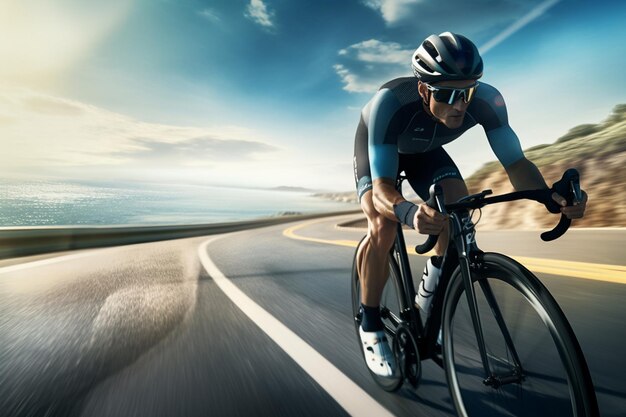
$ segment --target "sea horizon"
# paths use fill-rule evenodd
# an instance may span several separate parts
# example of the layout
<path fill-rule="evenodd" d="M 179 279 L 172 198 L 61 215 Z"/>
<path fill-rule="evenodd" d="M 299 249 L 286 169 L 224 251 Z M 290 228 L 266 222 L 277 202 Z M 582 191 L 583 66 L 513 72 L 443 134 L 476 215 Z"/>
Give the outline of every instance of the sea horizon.
<path fill-rule="evenodd" d="M 214 223 L 244 220 L 295 213 L 309 214 L 336 211 L 346 211 L 359 207 L 355 204 L 328 200 L 311 195 L 325 192 L 321 190 L 310 190 L 302 187 L 284 186 L 264 188 L 194 184 L 182 184 L 134 181 L 130 182 L 64 179 L 16 179 L 0 179 L 0 227 L 75 226 L 169 225 Z"/>

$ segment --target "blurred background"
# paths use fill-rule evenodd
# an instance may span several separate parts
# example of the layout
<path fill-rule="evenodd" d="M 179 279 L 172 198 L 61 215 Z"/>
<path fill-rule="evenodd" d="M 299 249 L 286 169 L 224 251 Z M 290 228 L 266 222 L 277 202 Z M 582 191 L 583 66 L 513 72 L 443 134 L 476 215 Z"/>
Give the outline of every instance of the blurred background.
<path fill-rule="evenodd" d="M 626 183 L 624 168 L 626 160 L 626 2 L 621 0 L 0 0 L 0 416 L 314 416 L 375 415 L 380 404 L 393 415 L 455 416 L 444 373 L 431 361 L 425 361 L 419 391 L 404 388 L 395 395 L 382 391 L 369 376 L 355 334 L 350 285 L 354 248 L 366 232 L 356 199 L 352 165 L 354 136 L 361 109 L 383 83 L 395 77 L 411 76 L 410 55 L 429 34 L 453 31 L 471 38 L 485 59 L 484 81 L 500 90 L 508 107 L 509 120 L 529 158 L 537 164 L 550 185 L 570 166 L 578 169 L 589 200 L 587 215 L 557 242 L 541 242 L 536 229 L 551 229 L 558 217 L 547 215 L 543 206 L 526 201 L 484 208 L 480 248 L 513 256 L 541 278 L 567 315 L 588 361 L 603 416 L 622 417 L 626 408 L 624 338 Z M 446 147 L 474 192 L 489 188 L 498 193 L 512 190 L 505 173 L 492 152 L 479 125 Z M 272 333 L 241 307 L 241 300 L 259 307 L 296 335 L 296 351 L 315 354 L 308 367 L 298 365 L 284 345 L 273 342 Z M 419 279 L 427 258 L 410 256 L 414 279 Z M 543 369 L 548 360 L 538 348 L 529 351 Z M 524 344 L 539 346 L 537 334 L 521 333 Z M 311 377 L 316 371 L 328 375 L 333 389 Z M 524 324 L 516 304 L 506 303 L 517 323 Z M 244 295 L 234 297 L 221 287 L 228 281 Z M 286 216 L 330 212 L 335 215 L 317 218 Z M 410 247 L 423 237 L 406 233 Z M 492 415 L 503 411 L 496 401 Z"/>
<path fill-rule="evenodd" d="M 353 140 L 361 109 L 380 85 L 391 78 L 410 75 L 410 55 L 426 36 L 448 30 L 464 34 L 478 45 L 486 62 L 483 80 L 501 90 L 507 104 L 511 126 L 551 184 L 569 166 L 580 168 L 583 186 L 591 194 L 590 216 L 578 226 L 613 226 L 626 224 L 624 166 L 626 94 L 624 49 L 626 2 L 607 0 L 489 1 L 363 0 L 359 1 L 215 0 L 112 0 L 108 2 L 68 0 L 4 0 L 0 5 L 0 226 L 206 223 L 296 212 L 303 213 L 356 208 L 352 168 Z M 447 147 L 474 192 L 488 187 L 502 192 L 509 185 L 499 163 L 484 165 L 495 159 L 479 125 Z"/>

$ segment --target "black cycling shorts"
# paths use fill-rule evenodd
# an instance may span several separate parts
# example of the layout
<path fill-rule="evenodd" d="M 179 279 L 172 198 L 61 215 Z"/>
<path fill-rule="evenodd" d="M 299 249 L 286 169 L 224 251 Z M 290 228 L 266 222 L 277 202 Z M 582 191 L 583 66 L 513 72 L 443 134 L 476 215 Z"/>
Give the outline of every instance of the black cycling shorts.
<path fill-rule="evenodd" d="M 399 165 L 398 174 L 404 171 L 410 185 L 422 200 L 427 200 L 429 196 L 429 190 L 431 185 L 447 178 L 455 178 L 464 180 L 456 165 L 444 149 L 440 147 L 431 151 L 414 154 L 399 154 Z M 372 189 L 372 181 L 369 163 L 368 148 L 368 133 L 364 122 L 361 118 L 355 137 L 355 148 L 353 162 L 356 186 L 359 202 L 365 193 Z"/>

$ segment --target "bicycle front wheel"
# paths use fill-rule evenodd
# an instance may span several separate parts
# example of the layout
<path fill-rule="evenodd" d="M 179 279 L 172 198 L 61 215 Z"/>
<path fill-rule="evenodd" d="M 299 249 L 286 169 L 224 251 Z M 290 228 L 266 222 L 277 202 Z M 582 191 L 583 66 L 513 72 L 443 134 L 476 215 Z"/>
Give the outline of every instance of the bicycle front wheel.
<path fill-rule="evenodd" d="M 446 293 L 443 315 L 443 350 L 446 375 L 452 397 L 459 416 L 559 416 L 594 417 L 599 415 L 597 402 L 589 371 L 581 349 L 572 329 L 561 309 L 545 287 L 533 274 L 514 260 L 499 254 L 486 253 L 482 267 L 472 269 L 472 281 L 486 349 L 486 359 L 489 370 L 489 375 L 479 350 L 464 284 L 459 267 L 454 273 Z"/>
<path fill-rule="evenodd" d="M 401 288 L 402 288 L 398 266 L 393 257 L 389 256 L 389 276 L 383 291 L 380 304 L 383 322 L 388 339 L 391 344 L 394 339 L 399 320 L 401 303 Z M 359 348 L 364 360 L 363 350 L 360 339 L 359 328 L 361 321 L 360 311 L 361 297 L 361 281 L 358 273 L 357 264 L 357 256 L 359 249 L 365 238 L 358 244 L 353 263 L 351 284 L 352 292 L 352 308 L 357 339 L 359 343 Z M 395 391 L 400 388 L 403 383 L 402 373 L 397 368 L 395 377 L 383 377 L 376 374 L 368 369 L 370 375 L 379 386 L 385 390 L 390 392 Z"/>

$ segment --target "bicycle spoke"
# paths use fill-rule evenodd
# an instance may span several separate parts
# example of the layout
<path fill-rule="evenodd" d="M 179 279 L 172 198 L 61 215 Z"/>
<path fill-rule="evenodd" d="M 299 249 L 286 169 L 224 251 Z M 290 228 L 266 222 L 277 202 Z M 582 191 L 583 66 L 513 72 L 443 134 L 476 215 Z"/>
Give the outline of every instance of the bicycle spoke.
<path fill-rule="evenodd" d="M 445 358 L 453 364 L 456 381 L 467 415 L 472 416 L 570 416 L 574 415 L 568 374 L 549 326 L 545 324 L 545 313 L 535 300 L 531 299 L 499 274 L 488 274 L 484 277 L 489 284 L 474 282 L 474 290 L 482 327 L 491 375 L 485 375 L 482 359 L 477 347 L 467 298 L 459 285 L 456 297 L 456 307 L 449 327 L 452 358 Z"/>
<path fill-rule="evenodd" d="M 564 372 L 559 374 L 557 369 L 550 369 L 549 362 L 561 363 L 555 350 L 550 351 L 549 343 L 542 343 L 541 355 L 537 355 L 539 343 L 526 344 L 522 341 L 539 340 L 550 340 L 548 333 L 541 334 L 536 331 L 529 332 L 522 327 L 518 327 L 517 337 L 513 341 L 518 348 L 524 368 L 524 374 L 521 381 L 500 386 L 484 386 L 485 377 L 480 357 L 474 347 L 475 343 L 471 334 L 468 335 L 466 349 L 458 359 L 458 364 L 466 369 L 461 369 L 460 384 L 472 392 L 467 397 L 488 398 L 489 401 L 480 400 L 474 405 L 482 410 L 491 408 L 499 414 L 505 408 L 510 415 L 554 415 L 554 412 L 570 409 L 567 381 Z M 486 313 L 482 314 L 485 332 L 485 341 L 488 351 L 489 364 L 493 375 L 500 377 L 513 374 L 516 368 L 512 353 L 510 352 L 495 320 L 487 314 L 488 307 L 486 301 L 479 297 L 479 308 Z M 518 310 L 514 312 L 508 311 L 503 314 L 507 317 L 520 314 L 529 325 L 532 320 L 527 320 L 528 312 Z M 456 326 L 471 327 L 471 324 L 466 322 L 456 322 L 452 331 L 456 331 Z M 462 340 L 455 336 L 454 342 L 455 350 L 459 350 Z M 462 314 L 469 314 L 467 307 L 463 305 Z M 540 369 L 546 370 L 541 375 Z M 482 415 L 490 415 L 483 411 Z"/>
<path fill-rule="evenodd" d="M 509 359 L 508 354 L 510 352 L 515 362 L 516 367 L 521 373 L 521 366 L 519 357 L 516 351 L 508 328 L 503 318 L 502 313 L 492 289 L 487 280 L 480 280 L 479 283 L 486 301 L 487 301 L 492 313 L 505 340 L 507 349 L 507 360 Z"/>

